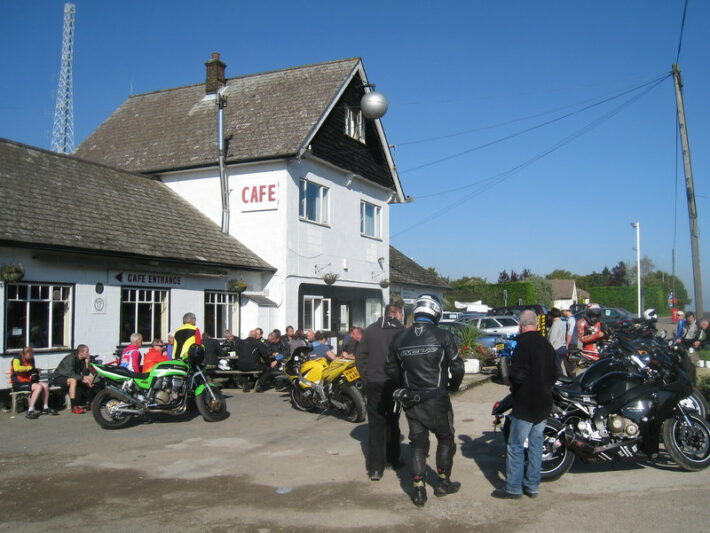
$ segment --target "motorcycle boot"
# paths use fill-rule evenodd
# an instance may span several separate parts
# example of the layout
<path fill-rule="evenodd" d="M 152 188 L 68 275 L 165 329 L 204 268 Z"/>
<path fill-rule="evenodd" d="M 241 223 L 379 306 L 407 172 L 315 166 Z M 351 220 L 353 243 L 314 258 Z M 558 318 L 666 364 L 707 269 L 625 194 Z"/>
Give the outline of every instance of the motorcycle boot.
<path fill-rule="evenodd" d="M 419 476 L 413 476 L 413 491 L 411 497 L 413 503 L 418 507 L 423 507 L 427 500 L 426 485 L 423 477 Z"/>
<path fill-rule="evenodd" d="M 438 497 L 442 497 L 447 495 L 456 493 L 460 489 L 461 483 L 456 481 L 450 481 L 450 474 L 439 469 L 438 470 L 439 483 L 434 489 L 434 495 Z"/>

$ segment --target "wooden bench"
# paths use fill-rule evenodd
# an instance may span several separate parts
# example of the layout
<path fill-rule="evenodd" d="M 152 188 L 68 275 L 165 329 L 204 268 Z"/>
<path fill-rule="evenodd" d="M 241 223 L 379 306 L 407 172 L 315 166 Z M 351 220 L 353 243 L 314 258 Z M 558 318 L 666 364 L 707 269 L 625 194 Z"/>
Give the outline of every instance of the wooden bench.
<path fill-rule="evenodd" d="M 31 391 L 12 391 L 11 372 L 9 369 L 6 373 L 8 383 L 10 387 L 11 411 L 11 415 L 14 416 L 18 414 L 18 403 L 21 401 L 28 403 L 31 396 Z M 62 387 L 52 385 L 48 387 L 50 396 L 54 393 L 61 392 L 65 392 L 65 402 L 66 406 L 70 406 L 70 399 L 68 390 L 64 391 Z M 40 371 L 40 379 L 48 380 L 53 373 L 55 369 L 51 368 L 52 369 L 44 369 Z"/>

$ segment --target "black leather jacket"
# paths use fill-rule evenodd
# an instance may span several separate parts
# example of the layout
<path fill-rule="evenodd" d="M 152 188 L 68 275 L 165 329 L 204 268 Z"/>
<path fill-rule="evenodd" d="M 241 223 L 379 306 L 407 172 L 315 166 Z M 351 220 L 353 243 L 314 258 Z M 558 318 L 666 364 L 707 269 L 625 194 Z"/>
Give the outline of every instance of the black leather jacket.
<path fill-rule="evenodd" d="M 416 322 L 413 326 L 402 331 L 393 339 L 385 368 L 387 375 L 399 385 L 415 391 L 457 391 L 464 375 L 464 361 L 458 354 L 458 349 L 453 335 L 429 322 Z"/>

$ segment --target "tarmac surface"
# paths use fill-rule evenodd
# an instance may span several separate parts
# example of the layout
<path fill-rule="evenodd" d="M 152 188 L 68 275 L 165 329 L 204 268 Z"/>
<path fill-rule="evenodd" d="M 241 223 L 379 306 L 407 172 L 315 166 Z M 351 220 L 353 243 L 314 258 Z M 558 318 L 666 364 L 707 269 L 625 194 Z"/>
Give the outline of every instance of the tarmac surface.
<path fill-rule="evenodd" d="M 407 467 L 386 471 L 382 481 L 370 482 L 364 470 L 367 424 L 352 424 L 335 416 L 298 412 L 291 407 L 287 395 L 272 390 L 261 394 L 227 389 L 230 417 L 219 423 L 206 423 L 194 412 L 180 418 L 156 417 L 117 431 L 102 430 L 90 414 L 73 415 L 64 410 L 56 417 L 43 416 L 35 421 L 0 413 L 0 531 L 42 532 L 71 530 L 145 532 L 173 530 L 216 532 L 348 531 L 409 532 L 477 531 L 482 532 L 597 531 L 612 528 L 619 531 L 705 531 L 710 517 L 710 470 L 694 473 L 681 471 L 667 459 L 656 465 L 645 462 L 586 464 L 577 461 L 570 472 L 559 480 L 542 485 L 539 499 L 494 500 L 489 493 L 503 483 L 504 445 L 500 432 L 493 431 L 490 406 L 508 392 L 503 386 L 490 383 L 484 375 L 467 376 L 467 390 L 452 396 L 458 448 L 452 478 L 462 482 L 461 492 L 439 499 L 429 490 L 429 503 L 419 510 L 409 500 L 409 475 Z M 402 416 L 402 459 L 408 460 L 407 423 Z M 434 468 L 434 442 L 428 464 Z M 428 471 L 430 482 L 436 473 Z"/>

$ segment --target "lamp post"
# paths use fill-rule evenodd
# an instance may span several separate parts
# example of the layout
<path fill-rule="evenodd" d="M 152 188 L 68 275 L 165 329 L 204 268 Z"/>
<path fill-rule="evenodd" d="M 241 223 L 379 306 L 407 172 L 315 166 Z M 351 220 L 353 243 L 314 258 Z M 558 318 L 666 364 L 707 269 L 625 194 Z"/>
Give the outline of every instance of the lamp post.
<path fill-rule="evenodd" d="M 638 315 L 640 319 L 642 315 L 641 312 L 641 273 L 640 250 L 640 222 L 632 222 L 631 225 L 636 231 L 636 249 L 635 247 L 637 258 L 637 303 Z"/>

